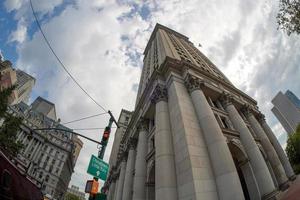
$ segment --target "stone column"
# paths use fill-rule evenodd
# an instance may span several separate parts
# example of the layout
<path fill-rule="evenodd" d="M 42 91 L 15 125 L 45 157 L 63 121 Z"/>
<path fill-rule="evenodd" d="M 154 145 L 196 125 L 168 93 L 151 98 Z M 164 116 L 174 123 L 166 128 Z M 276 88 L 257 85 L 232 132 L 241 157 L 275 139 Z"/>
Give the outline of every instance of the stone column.
<path fill-rule="evenodd" d="M 145 200 L 146 198 L 146 192 L 145 188 L 147 172 L 147 166 L 146 158 L 148 146 L 147 141 L 147 121 L 143 120 L 142 119 L 139 123 L 139 132 L 137 148 L 137 152 L 135 166 L 135 172 L 133 190 L 133 200 Z"/>
<path fill-rule="evenodd" d="M 29 143 L 27 147 L 24 152 L 24 156 L 25 156 L 31 147 L 34 140 L 34 138 L 33 136 Z"/>
<path fill-rule="evenodd" d="M 240 134 L 240 139 L 247 154 L 250 160 L 251 166 L 253 169 L 254 174 L 262 197 L 267 196 L 276 190 L 270 173 L 268 169 L 267 165 L 254 139 L 245 123 L 233 104 L 232 103 L 232 97 L 229 95 L 224 95 L 223 98 L 225 108 L 229 115 L 229 117 L 234 127 Z"/>
<path fill-rule="evenodd" d="M 266 122 L 264 115 L 260 114 L 260 116 L 259 120 L 263 129 L 265 132 L 270 141 L 274 148 L 282 164 L 284 169 L 287 176 L 290 180 L 295 180 L 296 177 L 294 172 L 286 155 L 279 142 L 273 132 L 269 126 Z"/>
<path fill-rule="evenodd" d="M 245 107 L 244 112 L 250 124 L 261 143 L 263 148 L 267 155 L 269 161 L 273 170 L 280 189 L 286 189 L 288 186 L 287 182 L 288 182 L 284 169 L 276 153 L 276 152 L 266 134 L 255 117 L 252 113 L 250 107 Z"/>
<path fill-rule="evenodd" d="M 119 185 L 119 172 L 116 176 L 116 182 L 115 189 L 113 193 L 113 197 L 112 200 L 116 200 L 117 193 Z"/>
<path fill-rule="evenodd" d="M 218 193 L 220 199 L 225 199 L 240 200 L 244 199 L 244 197 L 240 181 L 235 167 L 234 162 L 224 136 L 215 117 L 211 108 L 208 103 L 206 98 L 201 88 L 203 82 L 197 78 L 190 75 L 188 75 L 186 79 L 186 85 L 190 93 L 196 112 L 200 126 L 203 131 L 204 138 L 208 149 L 210 159 L 212 164 L 217 186 Z"/>
<path fill-rule="evenodd" d="M 120 173 L 119 178 L 117 191 L 116 195 L 116 199 L 114 200 L 122 200 L 123 189 L 125 176 L 126 166 L 126 156 L 123 155 L 123 156 L 120 166 L 121 164 L 120 169 Z"/>
<path fill-rule="evenodd" d="M 111 182 L 110 185 L 109 189 L 109 193 L 107 197 L 107 200 L 114 200 L 114 196 L 116 185 L 116 181 L 115 177 L 113 177 Z"/>
<path fill-rule="evenodd" d="M 124 182 L 124 186 L 123 191 L 122 200 L 130 200 L 132 199 L 133 181 L 133 174 L 135 162 L 135 152 L 136 140 L 132 138 L 131 138 L 129 142 L 130 143 L 129 146 L 128 156 L 126 169 Z"/>
<path fill-rule="evenodd" d="M 28 159 L 32 159 L 34 162 L 34 160 L 36 156 L 39 152 L 41 145 L 41 144 L 37 139 L 37 143 L 34 149 L 30 158 Z"/>
<path fill-rule="evenodd" d="M 151 97 L 151 101 L 155 104 L 155 152 L 155 199 L 164 200 L 177 200 L 177 184 L 175 166 L 174 155 L 172 134 L 171 131 L 169 115 L 167 99 L 167 90 L 161 85 L 157 85 L 153 92 Z"/>

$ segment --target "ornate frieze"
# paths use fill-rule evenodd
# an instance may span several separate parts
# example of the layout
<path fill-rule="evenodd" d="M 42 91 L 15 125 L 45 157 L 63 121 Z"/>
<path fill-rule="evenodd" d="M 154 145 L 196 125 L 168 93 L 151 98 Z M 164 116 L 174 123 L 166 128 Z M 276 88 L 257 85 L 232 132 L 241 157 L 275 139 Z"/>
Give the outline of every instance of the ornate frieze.
<path fill-rule="evenodd" d="M 203 88 L 204 84 L 204 81 L 190 74 L 187 74 L 185 80 L 185 84 L 189 92 L 191 93 L 195 90 L 199 90 Z"/>
<path fill-rule="evenodd" d="M 159 102 L 160 101 L 167 101 L 168 99 L 167 90 L 164 85 L 158 84 L 153 91 L 150 100 L 151 98 L 151 102 L 155 104 Z"/>

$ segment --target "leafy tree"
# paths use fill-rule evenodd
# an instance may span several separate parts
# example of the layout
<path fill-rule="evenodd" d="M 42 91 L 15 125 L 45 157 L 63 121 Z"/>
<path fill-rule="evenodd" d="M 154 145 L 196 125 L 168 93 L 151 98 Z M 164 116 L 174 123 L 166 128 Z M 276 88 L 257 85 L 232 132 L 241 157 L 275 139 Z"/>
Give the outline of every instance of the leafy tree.
<path fill-rule="evenodd" d="M 299 174 L 300 172 L 300 123 L 297 127 L 296 132 L 290 136 L 289 137 L 287 143 L 286 152 L 293 168 L 296 174 Z"/>
<path fill-rule="evenodd" d="M 22 148 L 23 146 L 21 142 L 17 142 L 16 139 L 17 134 L 20 130 L 20 126 L 22 122 L 22 118 L 14 116 L 8 113 L 7 114 L 7 110 L 9 105 L 9 97 L 10 99 L 12 93 L 15 88 L 15 86 L 13 86 L 9 88 L 3 88 L 0 92 L 0 144 L 0 148 L 5 152 L 13 156 L 16 156 Z M 0 78 L 1 80 L 1 75 Z"/>
<path fill-rule="evenodd" d="M 65 196 L 65 200 L 79 200 L 81 199 L 77 196 L 73 194 L 69 193 L 68 192 Z"/>
<path fill-rule="evenodd" d="M 279 11 L 277 15 L 277 22 L 279 26 L 279 28 L 283 30 L 289 35 L 293 33 L 300 34 L 300 0 L 280 0 L 279 7 Z"/>

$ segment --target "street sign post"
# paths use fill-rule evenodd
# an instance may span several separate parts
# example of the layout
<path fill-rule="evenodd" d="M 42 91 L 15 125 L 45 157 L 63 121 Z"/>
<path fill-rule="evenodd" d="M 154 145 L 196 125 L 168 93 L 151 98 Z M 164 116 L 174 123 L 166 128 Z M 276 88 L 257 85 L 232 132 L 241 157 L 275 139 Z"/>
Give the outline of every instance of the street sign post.
<path fill-rule="evenodd" d="M 91 175 L 100 179 L 106 181 L 107 176 L 108 172 L 109 166 L 107 163 L 93 155 L 91 157 L 87 171 L 87 173 L 91 174 Z"/>

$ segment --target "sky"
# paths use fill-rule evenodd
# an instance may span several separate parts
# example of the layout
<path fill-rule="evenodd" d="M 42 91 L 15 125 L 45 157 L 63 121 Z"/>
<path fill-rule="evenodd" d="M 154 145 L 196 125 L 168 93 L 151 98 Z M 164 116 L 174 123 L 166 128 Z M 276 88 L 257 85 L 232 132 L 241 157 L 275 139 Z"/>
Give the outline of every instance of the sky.
<path fill-rule="evenodd" d="M 156 23 L 160 23 L 173 29 L 187 36 L 230 80 L 236 87 L 257 100 L 259 108 L 266 116 L 267 121 L 284 147 L 286 142 L 286 133 L 271 111 L 272 106 L 271 100 L 280 90 L 284 92 L 289 89 L 299 97 L 300 93 L 299 79 L 300 75 L 300 36 L 294 35 L 288 36 L 277 27 L 276 18 L 278 10 L 278 1 L 268 0 L 164 0 L 155 1 L 121 0 L 112 1 L 108 0 L 31 0 L 45 34 L 56 53 L 70 72 L 97 102 L 111 111 L 118 118 L 121 108 L 133 111 L 142 67 L 143 52 L 152 31 Z M 23 70 L 36 78 L 36 83 L 30 99 L 31 103 L 39 95 L 56 104 L 57 115 L 63 123 L 88 116 L 103 113 L 102 109 L 93 102 L 80 90 L 63 70 L 47 46 L 38 29 L 31 11 L 29 0 L 4 0 L 0 6 L 0 52 L 4 58 L 10 60 L 15 68 Z M 97 154 L 97 145 L 82 138 L 84 144 L 79 157 L 70 183 L 79 186 L 83 191 L 87 180 L 93 178 L 86 173 L 91 154 Z M 109 115 L 102 115 L 91 119 L 69 124 L 67 126 L 74 129 L 106 127 Z M 101 140 L 102 130 L 77 131 L 94 139 Z M 114 134 L 113 130 L 105 155 L 104 160 L 108 161 Z"/>

